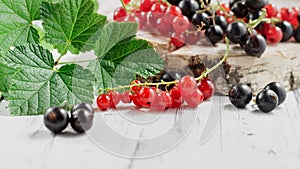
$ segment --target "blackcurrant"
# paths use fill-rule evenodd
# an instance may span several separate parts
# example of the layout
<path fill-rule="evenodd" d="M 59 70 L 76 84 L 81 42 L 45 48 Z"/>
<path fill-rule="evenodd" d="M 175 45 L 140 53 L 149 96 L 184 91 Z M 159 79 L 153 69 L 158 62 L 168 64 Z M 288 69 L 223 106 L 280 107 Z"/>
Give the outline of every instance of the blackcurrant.
<path fill-rule="evenodd" d="M 246 40 L 248 31 L 247 30 L 246 25 L 241 22 L 234 22 L 230 24 L 229 24 L 226 30 L 226 34 L 227 34 L 229 40 L 234 43 L 237 44 L 244 42 Z"/>
<path fill-rule="evenodd" d="M 181 10 L 183 15 L 185 15 L 187 17 L 191 20 L 193 16 L 196 12 L 196 11 L 200 9 L 199 4 L 196 0 L 182 0 L 178 5 L 178 6 Z"/>
<path fill-rule="evenodd" d="M 210 42 L 214 45 L 218 42 L 222 40 L 224 35 L 224 31 L 222 29 L 219 25 L 213 25 L 209 26 L 207 30 L 205 32 L 206 37 L 208 38 Z"/>
<path fill-rule="evenodd" d="M 263 90 L 257 95 L 256 99 L 256 103 L 258 107 L 262 112 L 267 113 L 272 111 L 277 107 L 278 103 L 278 97 L 276 93 L 274 91 L 270 90 Z"/>
<path fill-rule="evenodd" d="M 1 94 L 0 101 L 0 102 L 4 100 L 4 96 L 2 95 Z"/>
<path fill-rule="evenodd" d="M 251 19 L 252 21 L 257 19 L 262 15 L 262 11 L 260 10 L 252 10 L 254 11 L 250 11 L 247 15 L 247 19 L 250 21 Z"/>
<path fill-rule="evenodd" d="M 272 82 L 268 84 L 264 89 L 268 89 L 273 91 L 277 94 L 278 98 L 278 105 L 280 105 L 285 101 L 286 97 L 286 91 L 284 87 L 281 83 L 277 82 Z"/>
<path fill-rule="evenodd" d="M 282 30 L 283 34 L 283 36 L 281 40 L 283 42 L 288 41 L 293 35 L 293 27 L 291 23 L 287 21 L 282 21 L 284 22 L 277 23 L 276 26 L 277 26 Z"/>
<path fill-rule="evenodd" d="M 241 2 L 241 0 L 229 0 L 229 8 L 232 8 L 233 5 L 238 2 Z"/>
<path fill-rule="evenodd" d="M 92 127 L 94 115 L 94 111 L 92 106 L 90 104 L 82 103 L 81 104 L 75 105 L 71 110 L 70 124 L 75 131 L 79 133 L 83 133 Z"/>
<path fill-rule="evenodd" d="M 245 42 L 244 49 L 246 53 L 247 54 L 253 56 L 261 57 L 261 55 L 265 52 L 266 48 L 266 41 L 264 37 L 262 35 L 258 34 L 253 34 L 249 36 L 247 41 Z"/>
<path fill-rule="evenodd" d="M 296 41 L 299 42 L 300 42 L 300 27 L 295 30 L 294 31 L 293 35 Z"/>
<path fill-rule="evenodd" d="M 249 11 L 247 6 L 245 2 L 243 1 L 238 2 L 234 3 L 234 4 L 231 8 L 231 10 L 234 14 L 236 17 L 241 18 L 246 17 Z"/>
<path fill-rule="evenodd" d="M 203 12 L 201 12 L 194 14 L 194 16 L 192 18 L 192 23 L 196 26 L 202 26 L 203 23 L 204 25 L 204 27 L 202 28 L 207 29 L 208 27 L 211 23 L 211 21 L 207 13 Z"/>
<path fill-rule="evenodd" d="M 220 16 L 218 15 L 216 16 L 215 17 L 215 24 L 220 26 L 224 32 L 225 30 L 226 32 L 226 29 L 228 25 L 228 23 L 225 17 L 224 16 Z"/>
<path fill-rule="evenodd" d="M 246 0 L 246 4 L 249 8 L 254 9 L 259 9 L 263 8 L 266 4 L 266 1 L 264 0 Z"/>
<path fill-rule="evenodd" d="M 178 6 L 178 5 L 181 0 L 166 0 L 172 5 Z"/>
<path fill-rule="evenodd" d="M 246 105 L 251 101 L 252 97 L 252 92 L 249 86 L 248 86 L 244 84 L 237 84 L 230 88 L 228 95 L 229 93 L 229 99 L 232 104 L 238 108 L 245 108 Z"/>
<path fill-rule="evenodd" d="M 69 121 L 68 112 L 65 110 L 59 107 L 52 107 L 54 108 L 49 108 L 44 115 L 44 123 L 47 128 L 55 134 L 61 133 L 67 126 Z"/>

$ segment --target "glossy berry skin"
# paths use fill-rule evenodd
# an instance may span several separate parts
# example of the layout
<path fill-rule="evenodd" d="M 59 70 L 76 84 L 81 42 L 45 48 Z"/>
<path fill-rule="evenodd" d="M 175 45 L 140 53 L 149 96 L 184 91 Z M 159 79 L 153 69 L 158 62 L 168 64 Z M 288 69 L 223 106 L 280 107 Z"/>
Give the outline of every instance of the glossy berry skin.
<path fill-rule="evenodd" d="M 286 99 L 286 91 L 284 87 L 281 83 L 277 82 L 272 82 L 268 84 L 264 89 L 268 89 L 273 91 L 277 94 L 278 98 L 278 105 L 281 105 Z"/>
<path fill-rule="evenodd" d="M 52 107 L 54 108 L 49 108 L 44 115 L 44 123 L 47 128 L 52 132 L 55 134 L 61 133 L 67 126 L 69 121 L 69 119 L 68 112 L 65 110 L 59 107 Z"/>
<path fill-rule="evenodd" d="M 185 98 L 185 100 L 189 107 L 194 108 L 196 108 L 199 104 L 203 102 L 204 98 L 204 96 L 202 92 L 198 89 L 195 90 L 195 91 L 191 93 L 188 97 Z"/>
<path fill-rule="evenodd" d="M 193 45 L 197 44 L 199 41 L 201 37 L 201 33 L 199 32 L 185 32 L 184 35 L 186 44 Z"/>
<path fill-rule="evenodd" d="M 116 21 L 123 21 L 125 17 L 126 15 L 127 17 L 127 13 L 126 10 L 122 7 L 118 7 L 120 8 L 115 9 L 113 16 L 113 19 Z"/>
<path fill-rule="evenodd" d="M 225 17 L 223 16 L 217 16 L 219 15 L 215 16 L 215 24 L 220 26 L 224 32 L 226 31 L 228 24 L 228 23 Z"/>
<path fill-rule="evenodd" d="M 137 96 L 137 100 L 140 104 L 141 105 L 146 108 L 150 108 L 151 106 L 151 102 L 152 102 L 154 98 L 155 92 L 152 88 L 146 87 L 145 87 L 141 89 Z"/>
<path fill-rule="evenodd" d="M 194 78 L 195 77 L 189 76 L 183 76 L 185 77 L 181 78 L 178 84 L 179 87 L 182 95 L 183 97 L 188 96 L 192 93 L 197 89 L 197 83 Z"/>
<path fill-rule="evenodd" d="M 139 103 L 138 98 L 138 94 L 133 94 L 132 99 L 132 101 L 136 107 L 141 108 L 139 107 L 144 107 Z"/>
<path fill-rule="evenodd" d="M 213 96 L 215 92 L 215 87 L 213 83 L 212 83 L 210 79 L 206 78 L 202 79 L 197 85 L 199 90 L 203 93 L 204 97 L 204 100 L 207 100 Z"/>
<path fill-rule="evenodd" d="M 281 42 L 285 42 L 289 40 L 293 35 L 293 28 L 292 24 L 287 21 L 282 21 L 284 22 L 277 23 L 276 26 L 278 26 L 281 30 L 283 34 L 281 41 Z"/>
<path fill-rule="evenodd" d="M 120 93 L 117 91 L 110 91 L 109 90 L 108 95 L 110 98 L 110 108 L 116 108 L 116 107 L 119 103 L 121 99 Z"/>
<path fill-rule="evenodd" d="M 176 16 L 166 16 L 158 19 L 156 24 L 156 28 L 162 35 L 167 36 L 171 36 L 174 31 L 173 26 L 173 21 L 175 17 Z"/>
<path fill-rule="evenodd" d="M 300 27 L 295 30 L 294 31 L 293 36 L 297 42 L 300 42 Z"/>
<path fill-rule="evenodd" d="M 246 0 L 246 4 L 249 8 L 254 9 L 259 9 L 263 8 L 266 4 L 266 0 Z"/>
<path fill-rule="evenodd" d="M 240 2 L 242 0 L 229 0 L 229 11 L 231 7 L 232 8 L 234 4 Z M 228 10 L 227 12 L 229 12 Z"/>
<path fill-rule="evenodd" d="M 270 90 L 263 90 L 257 95 L 256 99 L 256 103 L 258 107 L 262 112 L 267 113 L 272 111 L 277 107 L 278 103 L 278 97 L 274 91 Z"/>
<path fill-rule="evenodd" d="M 172 34 L 171 37 L 171 43 L 175 46 L 179 48 L 180 47 L 184 46 L 185 42 L 185 38 L 181 32 L 176 32 Z"/>
<path fill-rule="evenodd" d="M 145 12 L 149 12 L 150 11 L 153 4 L 157 2 L 157 0 L 142 0 L 139 7 L 140 11 Z"/>
<path fill-rule="evenodd" d="M 211 20 L 208 15 L 208 14 L 203 12 L 199 12 L 199 13 L 194 14 L 192 18 L 192 24 L 196 26 L 201 26 L 203 22 L 203 24 L 204 24 L 206 25 L 202 28 L 207 29 L 210 24 L 211 24 Z"/>
<path fill-rule="evenodd" d="M 244 42 L 247 37 L 247 33 L 248 33 L 246 26 L 243 23 L 239 22 L 234 22 L 229 24 L 226 30 L 226 34 L 227 34 L 229 40 L 234 43 L 237 44 Z"/>
<path fill-rule="evenodd" d="M 168 0 L 168 1 L 171 5 L 178 6 L 178 4 L 182 1 L 180 0 Z"/>
<path fill-rule="evenodd" d="M 111 104 L 111 100 L 108 94 L 102 94 L 98 96 L 96 101 L 98 108 L 102 111 L 104 111 L 110 108 Z"/>
<path fill-rule="evenodd" d="M 165 13 L 172 16 L 181 16 L 182 14 L 182 12 L 180 8 L 176 6 L 171 6 L 167 7 L 167 8 Z"/>
<path fill-rule="evenodd" d="M 265 33 L 266 39 L 269 44 L 275 44 L 281 41 L 283 37 L 283 34 L 280 28 L 276 26 L 269 26 L 265 31 Z"/>
<path fill-rule="evenodd" d="M 79 133 L 83 133 L 91 128 L 93 124 L 94 112 L 93 108 L 90 104 L 82 103 L 77 105 L 76 105 L 72 108 L 70 113 L 71 115 L 70 119 L 70 123 L 72 127 L 75 131 Z"/>
<path fill-rule="evenodd" d="M 178 6 L 181 10 L 183 15 L 185 15 L 185 16 L 189 18 L 187 19 L 192 19 L 193 15 L 197 12 L 196 11 L 200 9 L 199 3 L 195 0 L 182 0 L 178 5 Z"/>
<path fill-rule="evenodd" d="M 267 13 L 266 17 L 269 18 L 276 17 L 278 13 L 278 10 L 275 5 L 271 4 L 267 4 L 264 8 L 266 9 Z"/>
<path fill-rule="evenodd" d="M 135 20 L 137 19 L 134 20 L 137 21 L 139 25 L 140 30 L 141 29 L 146 26 L 146 25 L 148 21 L 148 15 L 147 17 L 148 13 L 144 12 L 136 12 L 138 13 L 134 13 L 133 16 L 139 19 Z"/>
<path fill-rule="evenodd" d="M 169 103 L 168 104 L 167 96 L 165 91 L 158 91 L 156 92 L 155 92 L 153 100 L 151 101 L 152 105 L 151 103 L 151 109 L 153 110 L 160 111 L 164 111 L 167 107 Z"/>
<path fill-rule="evenodd" d="M 252 56 L 261 57 L 261 55 L 265 52 L 266 48 L 266 41 L 264 37 L 262 35 L 258 34 L 253 34 L 249 36 L 247 41 L 246 41 L 244 45 L 244 49 L 246 53 L 247 54 Z"/>
<path fill-rule="evenodd" d="M 182 32 L 182 33 L 186 31 L 187 29 L 188 31 L 189 25 L 190 23 L 188 18 L 185 16 L 176 16 L 173 21 L 172 25 L 175 31 L 178 32 Z"/>
<path fill-rule="evenodd" d="M 280 11 L 280 15 L 282 20 L 288 21 L 290 22 L 294 19 L 295 13 L 295 11 L 293 9 L 289 8 L 281 8 Z"/>
<path fill-rule="evenodd" d="M 231 10 L 237 18 L 241 18 L 246 17 L 249 11 L 248 12 L 248 7 L 244 1 L 240 1 L 235 3 L 234 4 L 231 8 Z"/>
<path fill-rule="evenodd" d="M 222 29 L 219 25 L 212 25 L 210 26 L 209 26 L 207 30 L 205 32 L 206 37 L 208 38 L 210 42 L 214 45 L 223 39 L 224 35 L 224 33 Z"/>
<path fill-rule="evenodd" d="M 172 103 L 171 106 L 171 108 L 180 108 L 183 102 L 183 98 L 182 97 L 180 88 L 178 86 L 174 86 L 170 91 L 170 95 Z"/>
<path fill-rule="evenodd" d="M 133 96 L 131 92 L 126 91 L 122 93 L 121 96 L 121 101 L 124 103 L 131 103 L 133 99 Z"/>
<path fill-rule="evenodd" d="M 236 107 L 239 108 L 245 108 L 247 104 L 249 104 L 252 98 L 252 92 L 249 86 L 248 86 L 244 84 L 238 84 L 236 85 L 235 85 L 229 90 L 229 94 L 228 92 L 230 102 Z"/>
<path fill-rule="evenodd" d="M 127 4 L 131 2 L 131 0 L 123 0 L 124 4 Z"/>

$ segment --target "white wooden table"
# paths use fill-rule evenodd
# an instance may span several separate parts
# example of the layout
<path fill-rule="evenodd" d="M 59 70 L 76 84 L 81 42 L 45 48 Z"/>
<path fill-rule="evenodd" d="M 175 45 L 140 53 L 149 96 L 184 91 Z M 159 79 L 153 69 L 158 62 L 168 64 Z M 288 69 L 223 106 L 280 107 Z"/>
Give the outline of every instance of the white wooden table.
<path fill-rule="evenodd" d="M 84 135 L 76 135 L 69 127 L 63 134 L 54 136 L 43 126 L 43 116 L 25 117 L 12 117 L 8 115 L 6 109 L 7 103 L 3 102 L 0 105 L 0 169 L 63 169 L 67 168 L 80 169 L 93 169 L 97 168 L 114 169 L 181 169 L 185 168 L 192 169 L 276 169 L 300 169 L 300 89 L 288 93 L 287 101 L 281 106 L 271 113 L 265 114 L 258 111 L 253 102 L 245 109 L 237 109 L 231 105 L 227 97 L 221 96 L 215 96 L 210 100 L 202 104 L 196 109 L 189 109 L 184 107 L 180 110 L 169 110 L 164 113 L 147 113 L 122 104 L 118 110 L 113 110 L 103 113 L 96 113 L 93 128 Z M 116 0 L 108 1 L 100 0 L 100 7 L 102 13 L 111 13 L 112 9 L 116 7 Z"/>

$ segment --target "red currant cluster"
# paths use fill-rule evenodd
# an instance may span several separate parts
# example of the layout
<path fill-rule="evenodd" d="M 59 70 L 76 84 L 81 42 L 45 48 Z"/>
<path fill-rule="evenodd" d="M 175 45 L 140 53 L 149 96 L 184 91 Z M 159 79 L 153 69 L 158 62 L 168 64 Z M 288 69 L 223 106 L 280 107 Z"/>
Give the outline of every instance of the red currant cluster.
<path fill-rule="evenodd" d="M 110 90 L 108 93 L 100 94 L 97 99 L 97 105 L 100 110 L 104 111 L 110 108 L 116 108 L 117 104 L 121 101 L 124 103 L 129 103 L 133 102 L 136 107 L 142 108 L 148 108 L 151 110 L 159 111 L 163 111 L 169 108 L 179 108 L 185 101 L 189 107 L 194 108 L 204 101 L 212 97 L 215 91 L 215 88 L 212 82 L 207 78 L 202 78 L 197 84 L 197 79 L 190 76 L 183 76 L 179 81 L 156 83 L 142 83 L 138 80 L 132 81 L 130 85 L 124 87 L 132 89 L 130 91 L 126 91 L 121 94 L 116 90 L 118 89 Z M 167 85 L 166 88 L 172 84 L 176 84 L 168 91 L 163 91 L 158 88 L 159 85 Z"/>
<path fill-rule="evenodd" d="M 133 6 L 131 10 L 126 9 L 122 7 L 117 8 L 114 12 L 114 20 L 121 22 L 125 21 L 126 22 L 135 22 L 139 23 L 139 28 L 145 30 L 154 29 L 164 36 L 171 37 L 171 43 L 177 47 L 182 47 L 185 43 L 192 44 L 196 44 L 200 39 L 200 34 L 197 27 L 193 26 L 190 22 L 188 17 L 183 14 L 180 8 L 174 5 L 170 5 L 168 2 L 160 0 L 141 0 L 137 6 Z"/>

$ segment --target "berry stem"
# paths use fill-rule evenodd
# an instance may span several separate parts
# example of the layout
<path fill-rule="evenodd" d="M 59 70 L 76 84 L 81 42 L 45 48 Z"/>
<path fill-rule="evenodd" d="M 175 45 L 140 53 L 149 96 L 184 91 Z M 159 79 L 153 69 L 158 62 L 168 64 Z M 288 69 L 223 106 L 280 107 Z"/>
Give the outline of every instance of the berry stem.
<path fill-rule="evenodd" d="M 129 10 L 123 0 L 120 0 L 121 3 L 126 12 L 129 12 Z"/>
<path fill-rule="evenodd" d="M 84 63 L 97 60 L 98 59 L 92 59 L 88 60 L 82 60 L 71 62 L 60 62 L 56 64 L 58 65 L 62 65 L 69 64 L 80 63 Z"/>
<path fill-rule="evenodd" d="M 176 81 L 167 82 L 161 81 L 163 82 L 155 83 L 150 83 L 146 82 L 146 83 L 135 84 L 123 86 L 115 87 L 116 88 L 111 88 L 99 89 L 98 92 L 100 94 L 104 91 L 114 91 L 127 89 L 131 89 L 132 87 L 149 86 L 157 86 L 164 85 L 168 86 L 173 84 L 177 84 L 178 82 L 178 80 L 174 80 Z M 200 80 L 207 76 L 210 73 L 216 69 L 223 64 L 226 60 L 229 54 L 229 40 L 226 36 L 225 40 L 226 42 L 226 51 L 223 57 L 216 65 L 211 68 L 208 69 L 204 72 L 198 77 L 195 80 L 199 81 Z"/>

